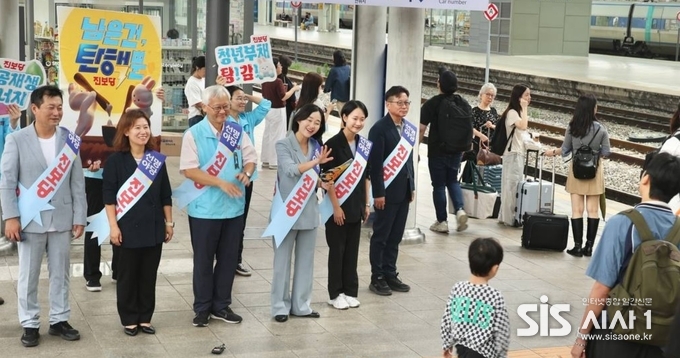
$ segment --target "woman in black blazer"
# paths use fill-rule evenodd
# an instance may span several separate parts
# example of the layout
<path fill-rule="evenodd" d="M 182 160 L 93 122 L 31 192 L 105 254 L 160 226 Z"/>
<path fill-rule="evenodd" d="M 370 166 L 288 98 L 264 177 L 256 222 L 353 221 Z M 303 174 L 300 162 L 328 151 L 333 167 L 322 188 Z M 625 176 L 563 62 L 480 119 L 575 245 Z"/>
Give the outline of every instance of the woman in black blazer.
<path fill-rule="evenodd" d="M 326 223 L 326 239 L 329 247 L 328 262 L 328 291 L 330 299 L 327 303 L 337 309 L 357 308 L 360 303 L 357 299 L 358 289 L 357 263 L 362 221 L 366 220 L 370 212 L 368 202 L 368 192 L 369 184 L 368 175 L 369 171 L 366 167 L 358 185 L 341 206 L 339 204 L 334 186 L 329 190 L 328 194 L 333 205 L 333 214 Z M 333 155 L 333 160 L 323 165 L 322 169 L 326 171 L 342 164 L 348 160 L 355 158 L 359 139 L 359 133 L 363 128 L 368 112 L 365 105 L 359 101 L 348 101 L 341 110 L 343 129 L 325 143 Z M 349 166 L 346 171 L 353 170 Z"/>
<path fill-rule="evenodd" d="M 155 308 L 155 295 L 156 279 L 163 243 L 171 240 L 173 233 L 171 190 L 168 174 L 165 164 L 161 165 L 160 170 L 148 189 L 120 220 L 116 219 L 117 192 L 134 173 L 147 152 L 153 149 L 149 118 L 141 110 L 132 110 L 124 114 L 118 122 L 114 145 L 116 151 L 107 159 L 103 177 L 103 198 L 110 227 L 110 237 L 112 244 L 120 247 L 118 258 L 117 303 L 118 312 L 126 334 L 133 336 L 137 334 L 141 325 L 141 331 L 148 334 L 155 334 L 155 330 L 150 322 Z"/>

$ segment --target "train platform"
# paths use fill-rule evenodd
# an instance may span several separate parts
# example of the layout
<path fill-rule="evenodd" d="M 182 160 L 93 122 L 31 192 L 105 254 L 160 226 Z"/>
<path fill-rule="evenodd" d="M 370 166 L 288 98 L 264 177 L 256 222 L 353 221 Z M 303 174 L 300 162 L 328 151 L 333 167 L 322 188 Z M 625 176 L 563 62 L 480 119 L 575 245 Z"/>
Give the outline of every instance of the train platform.
<path fill-rule="evenodd" d="M 245 319 L 237 326 L 213 320 L 208 328 L 193 328 L 192 253 L 186 214 L 174 207 L 173 215 L 177 225 L 174 239 L 164 247 L 158 275 L 156 309 L 152 321 L 157 331 L 156 335 L 126 336 L 122 330 L 116 308 L 116 284 L 110 278 L 111 246 L 102 246 L 102 292 L 87 292 L 83 276 L 83 241 L 75 241 L 71 254 L 71 324 L 82 333 L 80 341 L 70 342 L 48 335 L 48 271 L 44 260 L 39 285 L 39 298 L 42 308 L 41 344 L 34 348 L 24 348 L 19 341 L 22 331 L 17 318 L 16 282 L 18 275 L 17 255 L 0 256 L 0 295 L 7 301 L 0 308 L 0 346 L 5 357 L 64 356 L 77 358 L 118 357 L 208 357 L 212 348 L 223 343 L 227 346 L 222 357 L 441 357 L 440 322 L 451 287 L 455 282 L 469 278 L 467 256 L 468 244 L 477 237 L 497 237 L 504 247 L 505 255 L 498 275 L 490 284 L 502 291 L 508 306 L 512 333 L 509 358 L 568 357 L 574 334 L 563 337 L 517 337 L 515 329 L 528 327 L 516 314 L 519 304 L 538 304 L 541 295 L 548 295 L 550 304 L 571 303 L 571 311 L 562 316 L 575 328 L 584 310 L 582 298 L 588 295 L 592 282 L 584 273 L 590 258 L 573 258 L 565 253 L 528 251 L 520 248 L 521 230 L 500 225 L 493 219 L 470 219 L 468 230 L 457 234 L 454 222 L 450 223 L 451 234 L 435 234 L 428 229 L 435 218 L 424 144 L 419 165 L 415 225 L 427 236 L 423 244 L 401 244 L 398 262 L 400 277 L 413 288 L 409 293 L 395 293 L 388 297 L 377 296 L 367 289 L 370 281 L 369 244 L 369 227 L 362 232 L 358 267 L 360 286 L 358 298 L 361 302 L 360 308 L 338 311 L 327 305 L 327 248 L 323 226 L 317 232 L 312 305 L 322 316 L 318 319 L 291 319 L 285 323 L 277 323 L 270 316 L 270 285 L 273 263 L 272 240 L 260 238 L 267 225 L 276 171 L 260 169 L 260 178 L 256 181 L 247 226 L 243 259 L 253 272 L 251 277 L 235 277 L 232 308 Z M 569 196 L 559 185 L 556 191 L 556 213 L 570 214 Z M 178 173 L 179 157 L 170 157 L 167 163 L 173 187 L 177 187 L 184 178 Z M 618 203 L 607 201 L 607 218 L 627 207 Z M 329 138 L 339 130 L 339 120 L 335 118 L 329 122 Z M 264 128 L 263 124 L 256 128 L 256 145 L 260 150 Z M 537 313 L 529 315 L 539 322 Z"/>
<path fill-rule="evenodd" d="M 513 56 L 498 54 L 491 54 L 490 67 L 494 71 L 524 74 L 530 77 L 555 79 L 578 83 L 585 83 L 596 86 L 619 88 L 623 90 L 633 89 L 638 91 L 660 94 L 667 96 L 680 96 L 680 87 L 669 78 L 680 78 L 680 62 L 591 54 L 587 57 L 551 56 Z M 486 67 L 486 54 L 453 50 L 435 46 L 425 46 L 424 60 L 481 68 Z M 352 47 L 352 30 L 340 30 L 336 32 L 303 31 L 298 29 L 298 42 L 349 49 Z M 256 24 L 254 32 L 259 35 L 267 35 L 273 38 L 294 41 L 294 28 L 287 28 Z M 329 65 L 333 59 L 329 57 Z"/>

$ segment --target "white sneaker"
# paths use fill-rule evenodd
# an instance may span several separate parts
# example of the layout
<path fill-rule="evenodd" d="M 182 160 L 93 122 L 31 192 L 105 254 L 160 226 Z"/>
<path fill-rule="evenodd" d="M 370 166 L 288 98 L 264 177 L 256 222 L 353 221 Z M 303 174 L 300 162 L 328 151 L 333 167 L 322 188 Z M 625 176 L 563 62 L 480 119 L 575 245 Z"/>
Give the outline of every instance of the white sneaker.
<path fill-rule="evenodd" d="M 340 295 L 345 299 L 350 308 L 356 308 L 360 306 L 360 303 L 357 298 L 351 296 L 347 296 L 343 294 Z"/>
<path fill-rule="evenodd" d="M 440 222 L 436 222 L 431 225 L 430 228 L 431 231 L 442 233 L 447 233 L 449 232 L 448 223 L 447 221 L 444 221 Z"/>
<path fill-rule="evenodd" d="M 463 209 L 459 209 L 456 214 L 457 222 L 457 231 L 459 232 L 463 231 L 467 229 L 467 223 L 468 217 L 466 213 Z"/>
<path fill-rule="evenodd" d="M 329 299 L 328 304 L 339 310 L 344 310 L 349 308 L 350 307 L 348 303 L 345 299 L 344 295 L 340 294 L 342 295 L 337 296 L 336 299 L 330 300 Z"/>

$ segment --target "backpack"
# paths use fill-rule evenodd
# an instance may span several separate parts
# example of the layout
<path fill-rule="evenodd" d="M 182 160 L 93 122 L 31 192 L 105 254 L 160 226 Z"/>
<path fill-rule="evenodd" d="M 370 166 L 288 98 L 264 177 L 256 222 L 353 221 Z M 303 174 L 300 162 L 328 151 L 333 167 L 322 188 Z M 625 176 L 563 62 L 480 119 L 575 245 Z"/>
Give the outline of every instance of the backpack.
<path fill-rule="evenodd" d="M 593 137 L 587 145 L 581 145 L 574 153 L 572 159 L 572 170 L 573 174 L 576 179 L 593 179 L 596 175 L 599 162 L 599 156 L 597 152 L 593 150 L 590 146 L 592 142 L 598 134 L 601 127 L 598 127 Z"/>
<path fill-rule="evenodd" d="M 438 145 L 442 153 L 449 154 L 461 153 L 471 149 L 472 145 L 473 129 L 472 116 L 471 111 L 472 109 L 468 102 L 458 95 L 453 95 L 442 99 L 438 109 L 437 126 L 435 132 Z M 432 130 L 430 133 L 434 134 Z"/>
<path fill-rule="evenodd" d="M 511 131 L 508 137 L 505 124 L 505 120 L 498 123 L 490 141 L 489 146 L 489 150 L 494 153 L 502 157 L 504 153 L 509 141 L 514 136 L 515 126 Z M 511 150 L 512 144 L 511 142 L 509 149 L 507 150 Z"/>
<path fill-rule="evenodd" d="M 606 311 L 610 323 L 618 311 L 628 326 L 629 311 L 633 311 L 636 319 L 632 327 L 624 328 L 618 321 L 611 333 L 618 334 L 631 335 L 639 334 L 641 339 L 646 334 L 649 339 L 631 340 L 638 343 L 659 346 L 664 346 L 668 341 L 671 324 L 676 313 L 675 309 L 680 301 L 680 251 L 677 246 L 680 242 L 680 219 L 676 218 L 675 223 L 663 240 L 657 240 L 653 235 L 643 216 L 635 208 L 621 212 L 630 219 L 640 235 L 641 243 L 634 252 L 630 253 L 632 249 L 631 236 L 627 237 L 626 250 L 629 260 L 626 268 L 625 261 L 619 276 L 619 283 L 608 293 L 613 302 L 607 304 Z M 651 321 L 651 329 L 646 327 Z"/>

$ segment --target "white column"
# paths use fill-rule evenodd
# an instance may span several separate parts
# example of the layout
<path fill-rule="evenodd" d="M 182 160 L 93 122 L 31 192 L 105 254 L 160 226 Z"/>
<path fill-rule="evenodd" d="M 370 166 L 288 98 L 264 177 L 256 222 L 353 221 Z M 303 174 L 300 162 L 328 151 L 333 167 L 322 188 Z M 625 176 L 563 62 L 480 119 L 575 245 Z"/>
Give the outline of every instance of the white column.
<path fill-rule="evenodd" d="M 323 3 L 321 3 L 317 5 L 321 7 L 319 9 L 318 7 L 317 16 L 317 22 L 318 24 L 317 31 L 325 32 L 328 31 L 329 17 L 329 10 L 332 5 L 327 4 Z"/>
<path fill-rule="evenodd" d="M 0 57 L 10 58 L 19 60 L 20 50 L 19 27 L 19 7 L 18 0 L 4 0 L 0 2 L 0 11 L 3 15 L 3 19 L 0 23 Z"/>
<path fill-rule="evenodd" d="M 406 119 L 415 124 L 419 129 L 420 115 L 420 101 L 422 97 L 422 78 L 424 54 L 424 23 L 425 9 L 389 7 L 389 21 L 387 63 L 385 86 L 386 90 L 395 85 L 401 85 L 409 90 L 411 105 Z M 411 205 L 403 239 L 404 243 L 418 243 L 424 241 L 425 236 L 416 226 L 416 212 L 417 196 Z M 418 186 L 418 145 L 413 150 L 416 189 Z"/>
<path fill-rule="evenodd" d="M 269 11 L 268 7 L 268 3 L 270 3 L 266 0 L 257 0 L 258 2 L 258 24 L 261 25 L 267 25 L 267 15 Z"/>
<path fill-rule="evenodd" d="M 332 4 L 331 19 L 331 30 L 335 32 L 337 32 L 340 28 L 340 22 L 339 24 L 340 16 L 340 5 L 336 4 L 334 4 L 333 6 Z"/>
<path fill-rule="evenodd" d="M 351 91 L 350 98 L 362 101 L 367 107 L 369 114 L 366 125 L 361 134 L 367 136 L 371 126 L 378 120 L 382 118 L 385 108 L 383 99 L 385 90 L 384 79 L 386 55 L 385 50 L 385 30 L 387 22 L 387 14 L 386 7 L 368 6 L 356 6 L 354 12 L 353 47 L 351 65 Z"/>

